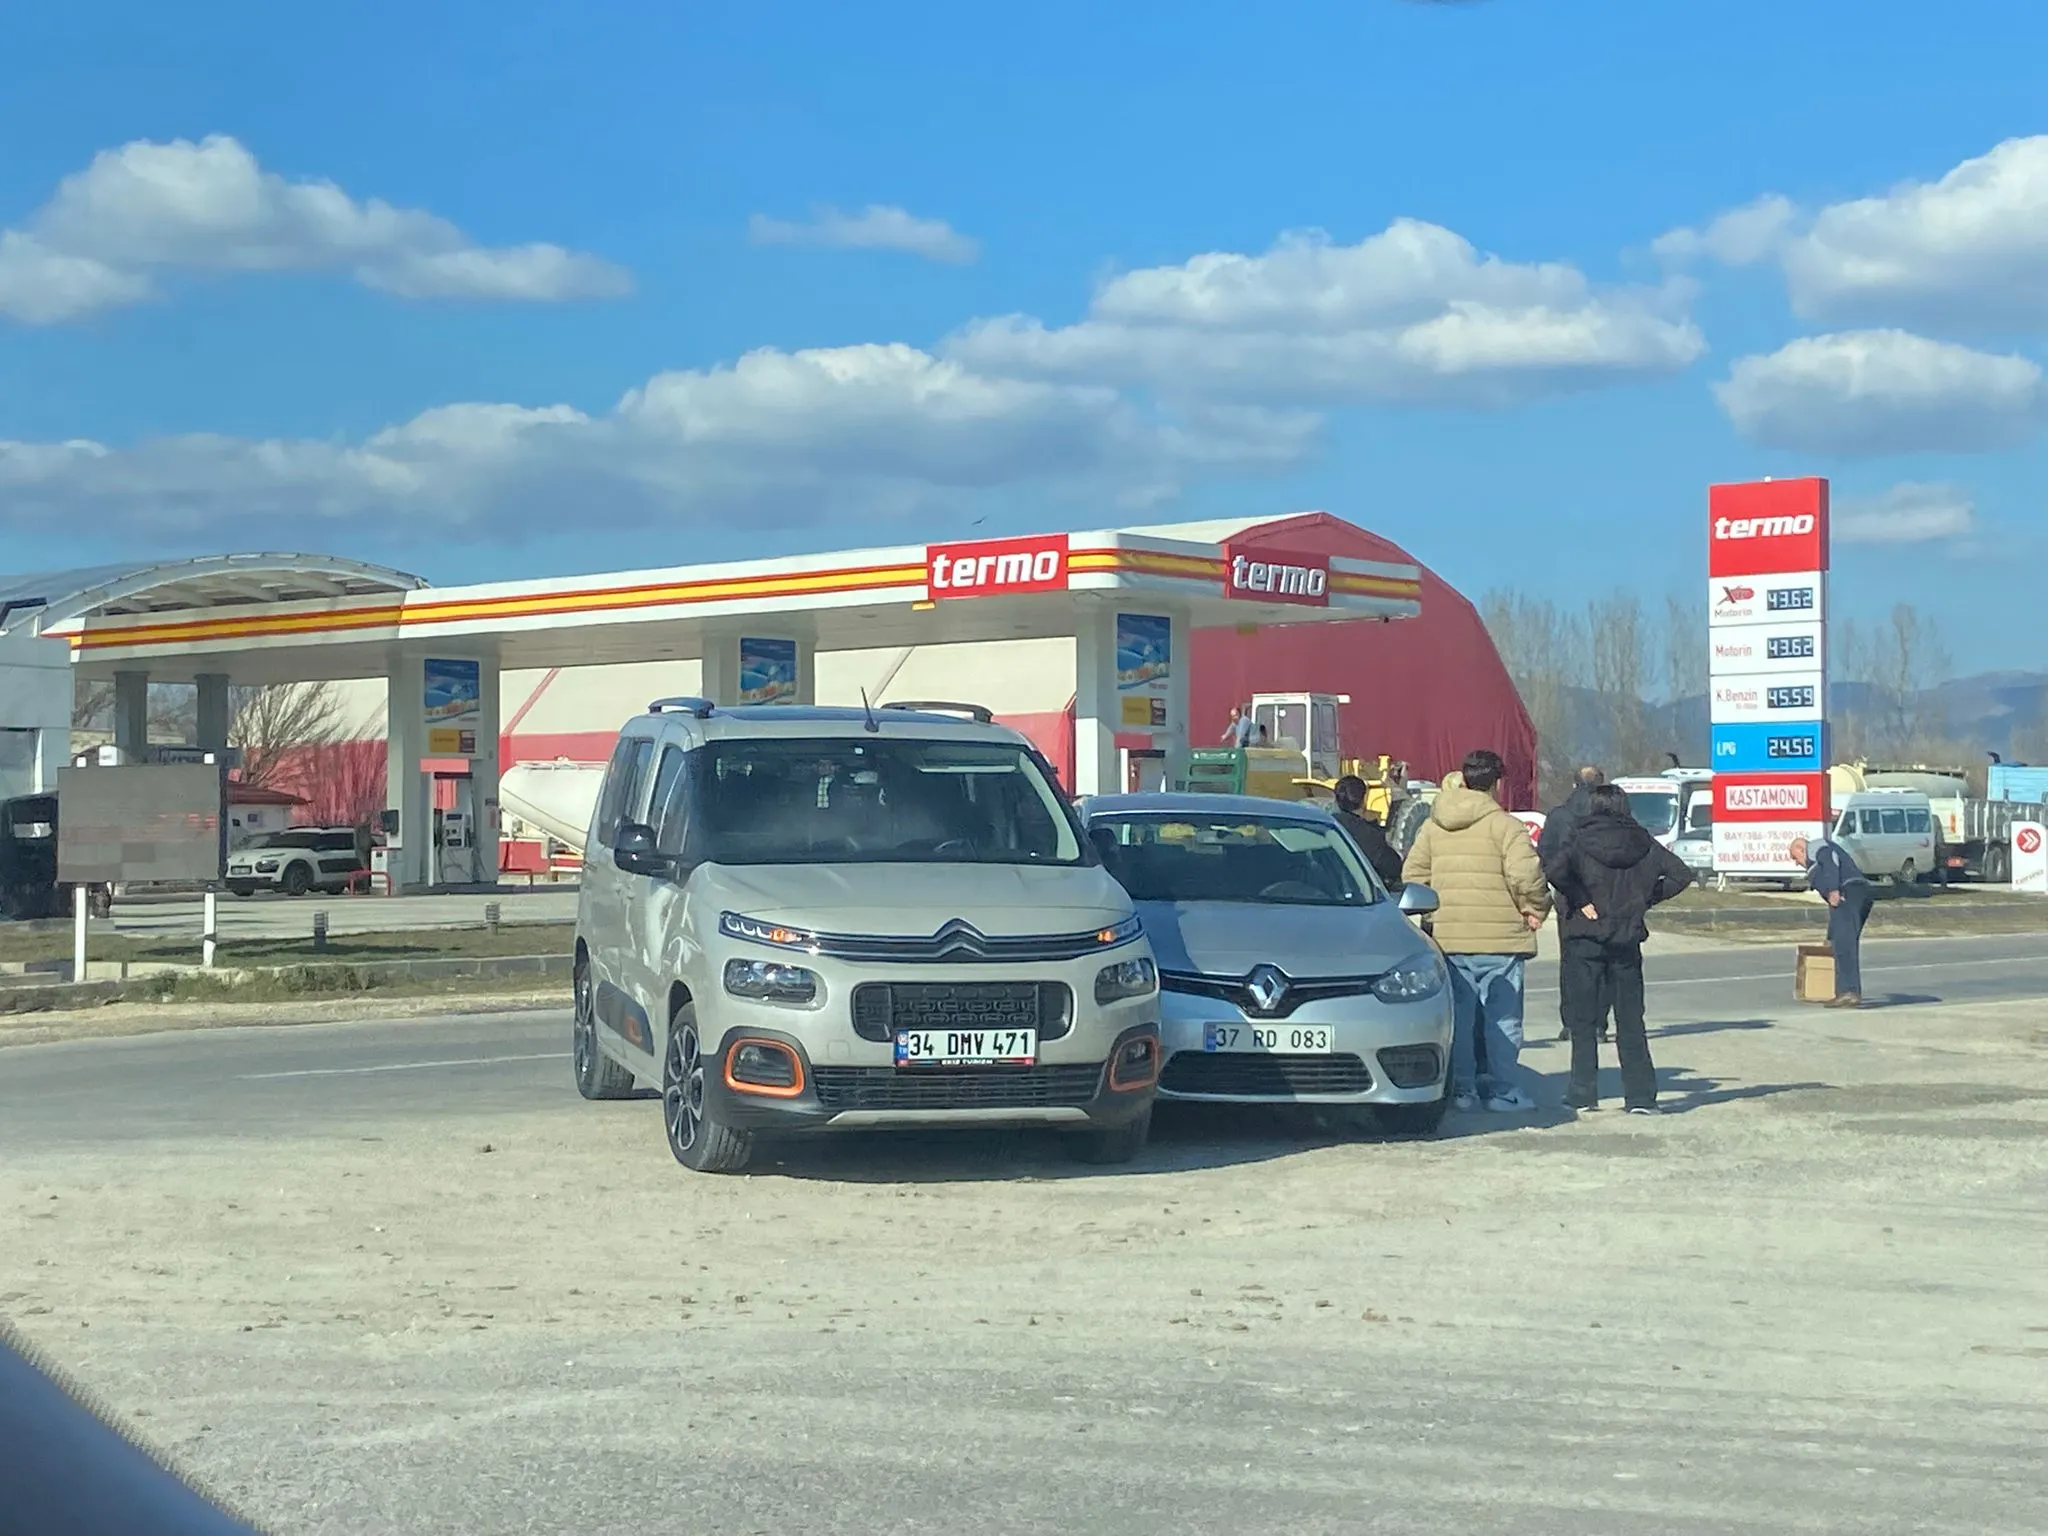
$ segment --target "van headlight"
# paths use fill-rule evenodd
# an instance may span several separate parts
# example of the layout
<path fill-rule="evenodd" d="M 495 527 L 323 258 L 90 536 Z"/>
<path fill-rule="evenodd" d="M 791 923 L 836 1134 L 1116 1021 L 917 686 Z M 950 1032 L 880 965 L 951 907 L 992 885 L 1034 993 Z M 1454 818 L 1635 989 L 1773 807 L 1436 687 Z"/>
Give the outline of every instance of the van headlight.
<path fill-rule="evenodd" d="M 726 937 L 775 947 L 815 951 L 817 946 L 816 936 L 808 931 L 749 917 L 733 912 L 722 912 L 719 919 L 720 933 Z"/>
<path fill-rule="evenodd" d="M 1099 1005 L 1149 995 L 1157 990 L 1158 978 L 1155 963 L 1149 958 L 1136 958 L 1105 966 L 1098 972 L 1094 987 L 1095 1002 Z"/>
<path fill-rule="evenodd" d="M 1372 994 L 1384 1001 L 1402 1003 L 1421 1001 L 1434 996 L 1442 990 L 1446 980 L 1443 967 L 1432 958 L 1408 962 L 1378 977 L 1372 984 Z"/>
<path fill-rule="evenodd" d="M 752 1000 L 803 1006 L 816 1000 L 818 992 L 817 974 L 803 967 L 765 960 L 733 959 L 726 963 L 723 973 L 724 989 L 733 996 Z"/>

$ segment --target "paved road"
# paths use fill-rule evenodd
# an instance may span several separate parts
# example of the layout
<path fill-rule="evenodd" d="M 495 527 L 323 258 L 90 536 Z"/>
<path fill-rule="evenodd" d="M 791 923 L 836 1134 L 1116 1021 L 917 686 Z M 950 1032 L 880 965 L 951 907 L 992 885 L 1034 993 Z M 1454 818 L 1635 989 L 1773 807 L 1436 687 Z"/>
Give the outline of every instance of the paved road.
<path fill-rule="evenodd" d="M 544 1011 L 261 1029 L 232 1029 L 19 1047 L 0 1052 L 0 1149 L 217 1136 L 225 1126 L 250 1139 L 342 1130 L 396 1117 L 463 1115 L 487 1117 L 529 1109 L 568 1108 L 565 1015 Z M 1872 1003 L 1897 1008 L 2048 996 L 2048 935 L 1901 941 L 1869 945 L 1865 981 Z M 1704 1031 L 1765 1027 L 1790 1006 L 1791 970 L 1784 950 L 1760 946 L 1664 956 L 1650 962 L 1650 1015 L 1659 1037 L 1670 1043 Z M 1552 968 L 1538 964 L 1531 977 L 1528 1066 L 1554 1079 L 1565 1067 L 1565 1048 L 1552 1041 L 1557 993 Z"/>
<path fill-rule="evenodd" d="M 1780 1532 L 2035 1536 L 2048 1528 L 2048 1399 L 2042 1395 L 2048 1187 L 2048 949 L 2038 937 L 1874 944 L 1870 988 L 1894 1006 L 1846 1017 L 1794 1006 L 1782 949 L 1665 954 L 1651 968 L 1659 1061 L 1683 1114 L 1648 1122 L 1608 1113 L 1567 1125 L 1464 1116 L 1445 1140 L 1411 1146 L 1181 1126 L 1134 1170 L 1082 1171 L 991 1134 L 954 1154 L 874 1143 L 725 1181 L 682 1175 L 663 1150 L 653 1104 L 584 1105 L 570 1089 L 559 1013 L 164 1035 L 0 1050 L 0 1308 L 171 1456 L 282 1531 L 327 1536 L 382 1532 L 1057 1532 L 1064 1536 L 1527 1532 L 1534 1536 L 1780 1536 Z M 1529 1057 L 1555 1084 L 1563 1049 L 1540 1040 Z M 1535 1020 L 1555 1001 L 1538 966 Z"/>

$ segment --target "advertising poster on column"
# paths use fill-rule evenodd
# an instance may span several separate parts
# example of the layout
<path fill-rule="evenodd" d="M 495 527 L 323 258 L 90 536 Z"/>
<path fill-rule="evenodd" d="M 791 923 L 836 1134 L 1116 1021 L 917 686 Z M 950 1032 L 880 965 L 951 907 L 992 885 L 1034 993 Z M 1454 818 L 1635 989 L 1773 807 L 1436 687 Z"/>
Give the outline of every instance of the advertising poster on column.
<path fill-rule="evenodd" d="M 739 643 L 739 702 L 744 705 L 774 705 L 796 703 L 798 696 L 798 646 L 794 640 L 769 637 L 742 637 Z"/>
<path fill-rule="evenodd" d="M 477 733 L 482 721 L 481 665 L 477 660 L 428 658 L 424 662 L 423 708 L 428 755 L 477 757 Z"/>
<path fill-rule="evenodd" d="M 1168 729 L 1168 693 L 1172 666 L 1170 621 L 1167 616 L 1119 613 L 1116 620 L 1116 660 L 1120 726 L 1133 730 L 1156 731 Z"/>

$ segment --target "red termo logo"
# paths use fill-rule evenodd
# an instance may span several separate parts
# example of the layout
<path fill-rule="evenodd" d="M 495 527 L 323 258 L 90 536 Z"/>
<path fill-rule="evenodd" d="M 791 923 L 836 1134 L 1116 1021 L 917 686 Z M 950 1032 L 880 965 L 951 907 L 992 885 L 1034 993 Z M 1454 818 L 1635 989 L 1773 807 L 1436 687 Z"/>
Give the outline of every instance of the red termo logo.
<path fill-rule="evenodd" d="M 1821 478 L 1713 485 L 1709 494 L 1709 576 L 1715 579 L 1764 576 L 1789 572 L 1824 572 L 1828 569 L 1829 531 L 1828 483 Z"/>
<path fill-rule="evenodd" d="M 1322 607 L 1329 606 L 1329 565 L 1327 556 L 1262 549 L 1255 551 L 1224 545 L 1224 593 L 1229 598 Z"/>
<path fill-rule="evenodd" d="M 927 586 L 932 599 L 1066 590 L 1068 585 L 1068 538 L 1064 534 L 927 546 Z"/>

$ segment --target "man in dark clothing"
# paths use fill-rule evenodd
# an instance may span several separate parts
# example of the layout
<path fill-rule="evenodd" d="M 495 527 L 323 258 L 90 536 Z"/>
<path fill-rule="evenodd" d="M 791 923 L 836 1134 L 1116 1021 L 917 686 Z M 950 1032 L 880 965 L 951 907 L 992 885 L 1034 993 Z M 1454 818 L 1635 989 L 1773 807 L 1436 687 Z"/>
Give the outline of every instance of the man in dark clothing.
<path fill-rule="evenodd" d="M 1601 785 L 1589 789 L 1587 814 L 1563 850 L 1553 849 L 1545 855 L 1545 872 L 1570 907 L 1564 921 L 1560 979 L 1564 1015 L 1573 1047 L 1566 1105 L 1586 1111 L 1598 1107 L 1598 1027 L 1604 1000 L 1611 1000 L 1626 1106 L 1631 1113 L 1656 1113 L 1656 1073 L 1647 1042 L 1642 947 L 1648 936 L 1646 917 L 1650 908 L 1678 894 L 1693 882 L 1693 872 L 1632 818 L 1625 793 L 1615 786 Z"/>
<path fill-rule="evenodd" d="M 1588 763 L 1577 768 L 1573 791 L 1564 802 L 1547 814 L 1538 839 L 1538 852 L 1547 864 L 1554 859 L 1561 862 L 1568 858 L 1573 836 L 1589 811 L 1591 790 L 1606 782 L 1604 770 Z M 1599 1039 L 1605 1041 L 1610 1037 L 1613 1000 L 1611 996 L 1602 996 L 1598 1018 Z M 1560 891 L 1556 900 L 1559 942 L 1562 950 L 1568 908 Z M 1561 1030 L 1558 1039 L 1570 1039 L 1570 1027 L 1564 1023 L 1561 1003 Z"/>
<path fill-rule="evenodd" d="M 1861 1006 L 1860 939 L 1874 900 L 1874 887 L 1846 849 L 1827 837 L 1815 845 L 1800 837 L 1789 846 L 1792 858 L 1806 867 L 1808 886 L 1829 904 L 1828 940 L 1834 961 L 1836 995 L 1826 1006 L 1851 1009 Z"/>
<path fill-rule="evenodd" d="M 1398 891 L 1402 885 L 1402 858 L 1392 847 L 1384 829 L 1378 821 L 1362 814 L 1368 788 L 1363 780 L 1353 774 L 1338 779 L 1334 787 L 1335 815 L 1389 891 Z"/>

